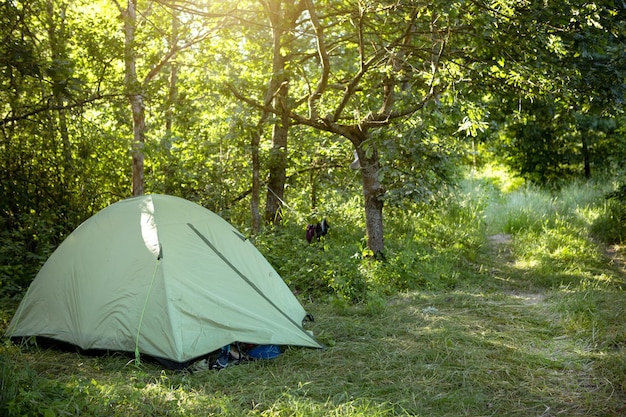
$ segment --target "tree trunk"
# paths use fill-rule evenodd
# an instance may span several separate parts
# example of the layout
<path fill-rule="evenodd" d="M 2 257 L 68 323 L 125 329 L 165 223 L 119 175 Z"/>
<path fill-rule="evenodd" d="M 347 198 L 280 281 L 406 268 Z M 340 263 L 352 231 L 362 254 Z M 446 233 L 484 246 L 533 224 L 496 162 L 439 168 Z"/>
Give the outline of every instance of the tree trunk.
<path fill-rule="evenodd" d="M 367 242 L 368 247 L 376 258 L 382 255 L 384 248 L 383 213 L 383 202 L 382 198 L 384 190 L 379 181 L 378 177 L 380 168 L 379 163 L 379 157 L 376 150 L 373 151 L 371 156 L 367 157 L 362 148 L 358 148 L 357 151 L 360 160 L 364 202 L 366 226 Z"/>
<path fill-rule="evenodd" d="M 131 103 L 133 118 L 133 134 L 132 157 L 132 190 L 133 196 L 144 195 L 144 154 L 145 132 L 145 119 L 143 97 L 139 94 L 129 96 Z"/>
<path fill-rule="evenodd" d="M 125 71 L 125 87 L 127 96 L 131 105 L 133 124 L 132 161 L 132 192 L 133 196 L 144 195 L 144 154 L 145 132 L 145 107 L 143 93 L 140 83 L 137 78 L 136 67 L 135 33 L 136 25 L 136 0 L 128 0 L 127 8 L 124 12 L 125 45 L 124 49 Z"/>
<path fill-rule="evenodd" d="M 176 54 L 173 54 L 170 66 L 169 89 L 168 94 L 167 107 L 165 115 L 165 126 L 166 132 L 170 137 L 172 134 L 173 125 L 174 119 L 174 111 L 177 99 L 178 99 L 178 65 L 176 61 Z M 177 11 L 172 8 L 172 21 L 171 25 L 172 33 L 170 39 L 170 50 L 177 50 L 179 41 L 178 37 L 179 27 L 180 26 Z"/>
<path fill-rule="evenodd" d="M 582 153 L 584 164 L 584 171 L 585 179 L 591 179 L 591 168 L 589 151 L 588 140 L 588 135 L 589 131 L 585 129 L 586 130 L 582 130 Z"/>
<path fill-rule="evenodd" d="M 251 227 L 253 233 L 259 233 L 261 226 L 260 203 L 260 190 L 261 186 L 260 177 L 260 170 L 261 168 L 259 152 L 261 138 L 265 124 L 269 116 L 269 112 L 263 109 L 255 130 L 252 132 L 251 139 L 252 178 L 251 197 Z M 265 94 L 264 102 L 267 106 L 271 102 L 272 98 L 272 92 L 271 88 L 272 82 L 270 79 L 270 84 Z"/>
<path fill-rule="evenodd" d="M 382 198 L 385 192 L 379 180 L 380 164 L 378 151 L 373 143 L 367 153 L 362 144 L 367 140 L 369 135 L 368 131 L 354 127 L 349 130 L 348 137 L 355 147 L 359 159 L 363 191 L 366 227 L 367 245 L 374 257 L 383 257 L 384 246 L 383 209 L 384 203 Z"/>
<path fill-rule="evenodd" d="M 318 175 L 316 171 L 317 165 L 317 158 L 311 160 L 311 165 L 309 171 L 310 195 L 311 209 L 311 213 L 314 213 L 317 208 L 317 196 L 318 190 L 317 183 Z"/>
<path fill-rule="evenodd" d="M 279 121 L 273 126 L 272 139 L 272 148 L 270 152 L 269 165 L 269 172 L 268 189 L 266 201 L 265 220 L 267 223 L 280 224 L 282 220 L 282 214 L 281 209 L 284 198 L 284 191 L 286 179 L 287 155 L 287 142 L 289 126 L 289 116 L 282 116 Z"/>
<path fill-rule="evenodd" d="M 257 233 L 260 231 L 261 223 L 261 218 L 259 209 L 260 201 L 260 178 L 259 174 L 260 170 L 259 149 L 260 139 L 261 135 L 260 128 L 265 117 L 262 116 L 258 128 L 252 133 L 251 144 L 252 174 L 251 203 L 251 228 L 253 233 Z"/>
<path fill-rule="evenodd" d="M 167 104 L 165 112 L 165 132 L 167 143 L 166 151 L 167 159 L 163 168 L 164 178 L 163 185 L 163 191 L 167 194 L 174 192 L 171 178 L 174 178 L 174 168 L 172 162 L 171 147 L 173 138 L 175 135 L 174 131 L 175 123 L 175 110 L 178 99 L 178 74 L 179 68 L 176 60 L 177 52 L 172 55 L 169 67 L 169 78 Z M 171 9 L 171 33 L 169 41 L 169 48 L 173 51 L 177 51 L 179 42 L 179 32 L 180 22 L 178 17 L 178 13 L 175 9 Z"/>
<path fill-rule="evenodd" d="M 290 119 L 288 115 L 287 104 L 289 90 L 288 86 L 289 78 L 285 70 L 285 58 L 282 54 L 281 48 L 290 41 L 283 42 L 283 37 L 287 31 L 291 19 L 296 19 L 289 13 L 299 13 L 293 11 L 294 4 L 285 3 L 283 8 L 284 0 L 268 0 L 267 9 L 272 30 L 273 49 L 272 62 L 272 79 L 269 86 L 273 99 L 273 107 L 283 110 L 273 127 L 272 134 L 272 147 L 268 164 L 269 174 L 265 212 L 265 223 L 276 224 L 281 223 L 282 217 L 281 209 L 284 201 L 284 190 L 286 179 L 287 157 L 287 144 Z"/>
<path fill-rule="evenodd" d="M 48 22 L 48 36 L 50 44 L 50 49 L 54 65 L 52 73 L 54 103 L 58 108 L 58 127 L 61 138 L 64 158 L 63 175 L 62 179 L 66 184 L 71 179 L 72 161 L 71 143 L 69 135 L 65 106 L 67 93 L 67 81 L 69 70 L 66 64 L 69 60 L 66 48 L 67 34 L 65 23 L 66 5 L 62 4 L 56 10 L 52 0 L 48 0 L 46 5 Z"/>

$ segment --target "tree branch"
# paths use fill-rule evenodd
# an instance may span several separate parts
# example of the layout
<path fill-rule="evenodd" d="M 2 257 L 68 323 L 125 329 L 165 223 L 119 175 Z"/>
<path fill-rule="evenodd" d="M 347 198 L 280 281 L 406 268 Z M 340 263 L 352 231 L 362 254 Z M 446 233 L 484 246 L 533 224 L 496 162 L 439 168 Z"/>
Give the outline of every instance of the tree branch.
<path fill-rule="evenodd" d="M 316 108 L 317 104 L 327 87 L 330 74 L 330 62 L 323 35 L 323 29 L 321 25 L 315 9 L 312 0 L 306 0 L 306 8 L 308 9 L 312 25 L 314 29 L 318 53 L 321 61 L 322 69 L 322 74 L 314 92 L 309 96 L 309 118 L 313 119 L 318 117 L 318 112 Z"/>
<path fill-rule="evenodd" d="M 174 45 L 149 72 L 144 79 L 143 84 L 145 86 L 154 79 L 165 65 L 169 62 L 169 60 L 179 52 L 205 40 L 209 36 L 211 32 L 207 31 L 194 39 L 181 46 Z"/>
<path fill-rule="evenodd" d="M 102 95 L 98 94 L 98 95 L 64 105 L 59 105 L 40 107 L 17 116 L 6 117 L 0 120 L 0 125 L 5 125 L 14 122 L 24 120 L 34 115 L 50 111 L 54 111 L 67 110 L 82 106 L 99 100 L 126 96 L 122 94 L 108 94 Z"/>

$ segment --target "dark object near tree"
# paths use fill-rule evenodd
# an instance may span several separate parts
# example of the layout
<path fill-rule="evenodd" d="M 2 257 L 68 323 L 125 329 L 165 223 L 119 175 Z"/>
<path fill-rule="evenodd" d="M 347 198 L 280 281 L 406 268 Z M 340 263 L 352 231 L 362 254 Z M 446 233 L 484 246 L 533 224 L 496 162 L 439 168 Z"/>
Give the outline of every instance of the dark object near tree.
<path fill-rule="evenodd" d="M 306 239 L 308 243 L 312 242 L 314 238 L 317 238 L 317 241 L 320 241 L 321 237 L 327 234 L 330 227 L 326 219 L 323 219 L 322 222 L 318 222 L 318 223 L 314 225 L 312 224 L 308 224 L 306 230 Z"/>
<path fill-rule="evenodd" d="M 615 191 L 611 192 L 606 195 L 606 199 L 611 199 L 616 200 L 620 202 L 626 202 L 626 184 L 622 184 Z"/>

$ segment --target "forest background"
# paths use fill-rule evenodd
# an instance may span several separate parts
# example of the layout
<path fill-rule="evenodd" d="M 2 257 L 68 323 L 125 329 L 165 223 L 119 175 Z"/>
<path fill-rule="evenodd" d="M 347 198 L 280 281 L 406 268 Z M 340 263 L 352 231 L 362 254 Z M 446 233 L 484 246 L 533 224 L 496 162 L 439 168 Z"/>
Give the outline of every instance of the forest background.
<path fill-rule="evenodd" d="M 127 369 L 114 358 L 87 359 L 13 346 L 5 341 L 0 359 L 0 410 L 8 414 L 187 415 L 213 410 L 226 415 L 476 415 L 480 414 L 541 415 L 620 415 L 626 393 L 623 306 L 624 262 L 620 254 L 626 230 L 626 191 L 623 165 L 626 155 L 626 117 L 623 112 L 626 81 L 626 4 L 622 1 L 395 0 L 367 1 L 324 0 L 190 1 L 182 0 L 4 1 L 0 5 L 0 319 L 3 329 L 46 257 L 84 220 L 115 201 L 148 192 L 177 195 L 212 209 L 250 237 L 303 302 L 322 316 L 314 331 L 330 349 L 320 353 L 294 351 L 280 366 L 256 365 L 224 375 L 189 378 L 150 368 Z M 304 227 L 325 218 L 332 227 L 320 243 L 306 244 Z"/>
<path fill-rule="evenodd" d="M 327 216 L 332 225 L 340 206 L 357 199 L 363 210 L 351 226 L 364 230 L 364 255 L 384 255 L 383 207 L 416 210 L 435 203 L 467 168 L 503 163 L 525 180 L 553 186 L 566 179 L 619 174 L 626 150 L 623 109 L 625 80 L 625 6 L 618 1 L 544 3 L 532 1 L 336 1 L 284 0 L 191 2 L 180 0 L 138 1 L 45 1 L 4 1 L 0 10 L 2 45 L 0 53 L 2 107 L 0 157 L 2 289 L 24 289 L 43 259 L 83 220 L 113 202 L 146 192 L 172 194 L 197 202 L 253 234 L 265 227 L 297 222 L 302 228 Z M 359 169 L 348 168 L 356 156 Z"/>

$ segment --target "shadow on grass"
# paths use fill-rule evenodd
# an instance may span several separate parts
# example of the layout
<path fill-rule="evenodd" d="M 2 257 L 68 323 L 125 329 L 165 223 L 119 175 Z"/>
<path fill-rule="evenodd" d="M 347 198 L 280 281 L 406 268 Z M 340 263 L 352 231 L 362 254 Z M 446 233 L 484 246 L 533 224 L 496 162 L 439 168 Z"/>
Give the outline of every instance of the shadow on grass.
<path fill-rule="evenodd" d="M 362 306 L 350 306 L 339 309 L 329 304 L 306 306 L 318 317 L 312 328 L 329 347 L 324 350 L 290 348 L 277 360 L 251 363 L 192 375 L 168 371 L 146 362 L 138 368 L 123 355 L 92 357 L 41 349 L 24 349 L 4 343 L 2 355 L 14 364 L 8 372 L 20 394 L 2 409 L 8 417 L 36 411 L 50 415 L 233 415 L 295 416 L 470 415 L 619 415 L 626 400 L 623 387 L 614 386 L 607 377 L 596 372 L 599 361 L 607 360 L 607 353 L 589 344 L 589 338 L 571 333 L 564 325 L 564 315 L 557 307 L 561 295 L 554 293 L 541 300 L 521 291 L 497 292 L 454 291 L 449 293 L 410 293 L 392 298 L 381 315 L 365 314 Z"/>

